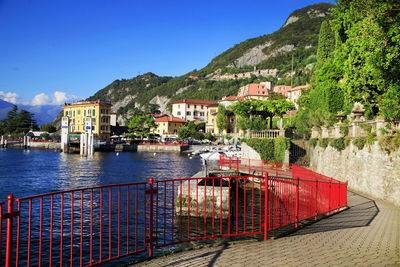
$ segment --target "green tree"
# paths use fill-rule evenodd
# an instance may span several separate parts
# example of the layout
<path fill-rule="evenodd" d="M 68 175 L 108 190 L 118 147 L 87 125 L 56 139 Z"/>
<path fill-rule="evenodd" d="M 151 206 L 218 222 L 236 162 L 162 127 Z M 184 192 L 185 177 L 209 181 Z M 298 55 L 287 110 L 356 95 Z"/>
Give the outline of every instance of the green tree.
<path fill-rule="evenodd" d="M 144 135 L 148 135 L 151 129 L 156 127 L 156 125 L 153 119 L 152 118 L 147 116 L 142 115 L 140 116 L 136 116 L 132 118 L 129 122 L 128 127 L 128 132 L 134 135 L 138 135 L 141 136 L 141 140 L 142 140 Z"/>
<path fill-rule="evenodd" d="M 51 123 L 47 123 L 40 126 L 40 131 L 42 131 L 50 133 L 54 133 L 56 130 L 55 126 Z"/>
<path fill-rule="evenodd" d="M 217 125 L 218 129 L 222 130 L 226 130 L 229 126 L 229 122 L 227 116 L 227 111 L 224 105 L 220 104 L 218 107 L 218 111 L 216 121 L 217 121 Z"/>
<path fill-rule="evenodd" d="M 320 29 L 318 43 L 316 68 L 319 69 L 324 63 L 328 58 L 330 58 L 331 54 L 334 50 L 334 35 L 330 27 L 329 22 L 325 20 L 325 21 L 322 22 Z"/>

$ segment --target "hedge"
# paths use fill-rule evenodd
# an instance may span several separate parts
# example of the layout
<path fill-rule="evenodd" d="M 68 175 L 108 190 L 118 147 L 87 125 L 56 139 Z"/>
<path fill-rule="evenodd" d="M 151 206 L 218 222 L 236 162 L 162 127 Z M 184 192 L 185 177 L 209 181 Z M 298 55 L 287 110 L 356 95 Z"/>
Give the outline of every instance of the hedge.
<path fill-rule="evenodd" d="M 255 151 L 259 153 L 262 160 L 269 161 L 273 161 L 282 162 L 284 161 L 285 151 L 290 149 L 290 139 L 285 137 L 278 137 L 274 139 L 260 139 L 256 138 L 246 139 L 242 139 L 242 142 L 245 142 L 248 146 L 252 147 Z"/>

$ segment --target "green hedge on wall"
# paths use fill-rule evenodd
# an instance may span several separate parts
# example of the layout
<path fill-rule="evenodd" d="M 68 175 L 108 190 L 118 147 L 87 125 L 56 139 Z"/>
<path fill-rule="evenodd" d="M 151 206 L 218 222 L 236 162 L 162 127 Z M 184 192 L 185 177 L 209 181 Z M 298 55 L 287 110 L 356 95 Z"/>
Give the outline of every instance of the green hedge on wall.
<path fill-rule="evenodd" d="M 262 160 L 268 161 L 272 161 L 283 162 L 284 160 L 285 151 L 290 149 L 290 139 L 282 136 L 274 139 L 261 139 L 255 138 L 247 139 L 243 139 L 242 142 L 244 142 L 251 147 L 260 154 Z"/>

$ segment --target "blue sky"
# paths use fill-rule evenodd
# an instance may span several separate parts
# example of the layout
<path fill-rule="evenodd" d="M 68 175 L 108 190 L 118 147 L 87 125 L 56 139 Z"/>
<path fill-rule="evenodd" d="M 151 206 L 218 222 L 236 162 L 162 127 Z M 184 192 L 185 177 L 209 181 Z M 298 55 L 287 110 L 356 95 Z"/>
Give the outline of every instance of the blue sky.
<path fill-rule="evenodd" d="M 247 39 L 271 33 L 279 29 L 294 10 L 319 2 L 310 0 L 250 1 L 221 0 L 207 1 L 165 1 L 141 0 L 89 1 L 0 0 L 0 98 L 16 103 L 55 104 L 76 99 L 89 97 L 116 79 L 130 78 L 146 72 L 152 72 L 158 75 L 179 76 L 195 69 L 200 69 L 209 63 L 211 59 L 236 44 Z"/>

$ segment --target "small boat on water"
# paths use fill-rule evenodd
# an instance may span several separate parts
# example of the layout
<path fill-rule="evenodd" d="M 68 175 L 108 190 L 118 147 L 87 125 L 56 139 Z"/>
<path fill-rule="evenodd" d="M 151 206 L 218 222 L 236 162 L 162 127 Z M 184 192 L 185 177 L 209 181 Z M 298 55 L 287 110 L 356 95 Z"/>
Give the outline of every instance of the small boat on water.
<path fill-rule="evenodd" d="M 225 147 L 223 148 L 217 148 L 212 149 L 207 152 L 199 153 L 200 157 L 206 160 L 212 160 L 210 161 L 219 160 L 221 155 L 224 155 L 230 157 L 241 157 L 242 155 L 241 151 L 237 148 L 229 147 Z"/>

